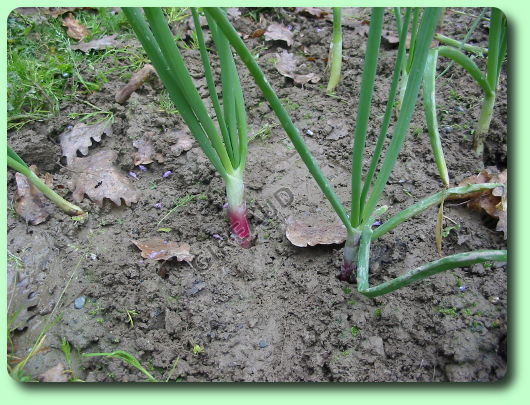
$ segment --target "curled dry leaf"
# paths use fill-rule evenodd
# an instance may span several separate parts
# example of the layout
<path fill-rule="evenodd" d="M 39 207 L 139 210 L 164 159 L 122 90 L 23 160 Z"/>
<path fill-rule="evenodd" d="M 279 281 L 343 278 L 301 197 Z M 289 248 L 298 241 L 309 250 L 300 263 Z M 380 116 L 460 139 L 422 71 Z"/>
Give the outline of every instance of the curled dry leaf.
<path fill-rule="evenodd" d="M 303 247 L 319 245 L 340 244 L 346 240 L 347 234 L 346 228 L 342 224 L 325 222 L 319 219 L 307 220 L 299 220 L 289 217 L 287 220 L 286 237 L 292 244 L 299 247 Z"/>
<path fill-rule="evenodd" d="M 75 50 L 79 50 L 85 53 L 89 53 L 92 50 L 100 50 L 115 46 L 117 43 L 116 39 L 117 33 L 112 35 L 104 36 L 98 39 L 93 40 L 89 42 L 82 42 L 71 46 L 71 49 Z"/>
<path fill-rule="evenodd" d="M 40 375 L 41 382 L 68 382 L 69 377 L 65 372 L 65 367 L 60 361 L 57 365 L 49 369 Z"/>
<path fill-rule="evenodd" d="M 126 85 L 119 90 L 115 97 L 115 101 L 121 104 L 125 103 L 130 97 L 132 93 L 142 86 L 144 82 L 148 80 L 151 75 L 156 73 L 154 67 L 150 64 L 146 64 L 143 68 L 134 74 Z"/>
<path fill-rule="evenodd" d="M 286 27 L 280 24 L 276 23 L 272 23 L 267 29 L 264 34 L 266 40 L 274 40 L 285 41 L 289 47 L 293 44 L 293 33 Z"/>
<path fill-rule="evenodd" d="M 484 169 L 478 175 L 468 177 L 461 182 L 458 186 L 463 186 L 471 184 L 492 183 L 498 183 L 503 185 L 496 188 L 479 192 L 458 196 L 458 199 L 469 199 L 467 206 L 472 209 L 480 211 L 484 211 L 489 215 L 498 219 L 496 230 L 504 233 L 505 240 L 508 234 L 507 223 L 508 196 L 507 187 L 507 169 L 499 173 L 495 173 L 496 169 Z"/>
<path fill-rule="evenodd" d="M 74 172 L 73 180 L 71 185 L 74 201 L 81 202 L 85 194 L 100 206 L 103 204 L 103 199 L 108 198 L 117 205 L 121 205 L 122 198 L 127 206 L 138 201 L 138 192 L 135 187 L 131 184 L 125 174 L 113 165 L 117 157 L 117 152 L 109 150 L 103 150 L 88 157 L 82 158 L 74 157 L 68 168 Z"/>
<path fill-rule="evenodd" d="M 329 13 L 329 11 L 321 8 L 311 7 L 295 7 L 295 12 L 299 14 L 304 15 L 311 17 L 322 18 L 326 17 Z"/>
<path fill-rule="evenodd" d="M 190 150 L 193 146 L 194 138 L 184 131 L 181 131 L 176 134 L 177 141 L 176 144 L 172 145 L 170 149 L 176 156 L 180 156 L 184 152 Z"/>
<path fill-rule="evenodd" d="M 37 291 L 34 285 L 32 285 L 30 277 L 25 274 L 18 269 L 8 264 L 7 268 L 8 314 L 8 319 L 13 319 L 10 328 L 21 331 L 25 329 L 29 320 L 35 316 L 37 312 L 30 310 L 37 306 L 39 302 Z"/>
<path fill-rule="evenodd" d="M 37 225 L 46 221 L 49 216 L 49 213 L 45 207 L 46 197 L 22 174 L 17 172 L 15 176 L 17 187 L 15 198 L 15 210 L 28 224 Z M 30 168 L 34 171 L 34 165 Z"/>
<path fill-rule="evenodd" d="M 68 13 L 68 14 L 63 20 L 63 26 L 67 27 L 67 35 L 70 37 L 79 41 L 86 37 L 90 33 L 86 27 L 73 17 L 72 13 Z"/>
<path fill-rule="evenodd" d="M 152 239 L 138 240 L 131 240 L 141 251 L 141 256 L 144 258 L 156 260 L 168 260 L 175 257 L 179 261 L 191 262 L 195 256 L 190 253 L 190 245 L 186 243 L 179 244 L 172 241 L 166 241 L 160 238 L 150 238 Z"/>
<path fill-rule="evenodd" d="M 139 150 L 133 154 L 133 162 L 135 166 L 142 164 L 142 165 L 153 163 L 153 157 L 155 153 L 154 147 L 150 141 L 146 139 L 140 139 L 133 141 L 133 146 Z"/>
<path fill-rule="evenodd" d="M 317 83 L 321 78 L 317 75 L 313 73 L 305 74 L 304 75 L 295 73 L 297 69 L 297 65 L 296 60 L 294 55 L 284 50 L 281 54 L 276 54 L 277 59 L 276 68 L 281 75 L 293 79 L 294 82 L 298 84 L 303 85 L 309 82 L 313 83 Z"/>
<path fill-rule="evenodd" d="M 238 8 L 227 8 L 226 10 L 227 16 L 230 18 L 228 19 L 233 19 L 237 18 L 241 16 L 241 13 Z"/>
<path fill-rule="evenodd" d="M 62 148 L 63 154 L 66 158 L 67 164 L 69 165 L 72 159 L 77 156 L 77 151 L 84 155 L 88 155 L 88 149 L 92 144 L 92 139 L 97 142 L 100 142 L 103 134 L 108 136 L 112 135 L 112 124 L 110 120 L 107 120 L 93 125 L 87 125 L 83 123 L 79 123 L 67 130 L 59 136 L 60 144 Z"/>

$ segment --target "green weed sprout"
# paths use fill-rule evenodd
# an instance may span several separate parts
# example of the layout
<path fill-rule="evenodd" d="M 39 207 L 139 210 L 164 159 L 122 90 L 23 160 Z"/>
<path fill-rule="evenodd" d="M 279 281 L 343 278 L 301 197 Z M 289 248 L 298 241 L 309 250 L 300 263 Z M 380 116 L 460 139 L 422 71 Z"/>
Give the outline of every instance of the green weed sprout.
<path fill-rule="evenodd" d="M 67 201 L 55 192 L 47 185 L 33 172 L 19 155 L 7 144 L 7 166 L 16 171 L 24 175 L 33 185 L 62 210 L 69 215 L 74 216 L 83 215 L 84 211 L 77 206 Z"/>
<path fill-rule="evenodd" d="M 342 33 L 341 16 L 342 12 L 340 7 L 333 7 L 333 27 L 332 40 L 330 44 L 329 60 L 330 66 L 330 77 L 327 88 L 327 94 L 332 93 L 340 81 L 342 60 Z"/>
<path fill-rule="evenodd" d="M 109 357 L 119 359 L 124 361 L 138 370 L 144 374 L 149 382 L 158 382 L 158 380 L 149 373 L 141 364 L 137 358 L 133 355 L 125 351 L 119 350 L 109 353 L 83 353 L 82 357 Z"/>
<path fill-rule="evenodd" d="M 248 146 L 247 119 L 242 89 L 232 53 L 228 42 L 218 29 L 216 22 L 207 15 L 209 27 L 216 47 L 221 69 L 222 105 L 219 100 L 197 10 L 192 8 L 200 54 L 211 100 L 213 105 L 218 123 L 217 128 L 198 92 L 172 35 L 162 9 L 153 7 L 146 7 L 143 15 L 139 8 L 123 8 L 124 12 L 179 112 L 203 151 L 225 182 L 228 205 L 228 213 L 232 232 L 241 246 L 248 249 L 251 245 L 251 238 L 244 195 L 244 183 L 243 176 L 246 163 Z"/>
<path fill-rule="evenodd" d="M 247 67 L 272 108 L 301 158 L 346 228 L 347 233 L 340 279 L 351 282 L 356 269 L 358 289 L 362 294 L 371 297 L 385 294 L 445 270 L 490 261 L 507 261 L 507 250 L 482 250 L 451 255 L 409 271 L 395 279 L 374 287 L 369 287 L 369 258 L 371 242 L 393 229 L 405 221 L 450 197 L 484 189 L 492 189 L 500 184 L 479 184 L 445 189 L 414 204 L 385 221 L 383 225 L 372 231 L 372 227 L 377 218 L 384 214 L 388 207 L 377 206 L 406 138 L 420 89 L 433 35 L 440 15 L 440 8 L 426 8 L 421 18 L 417 17 L 417 39 L 400 113 L 394 128 L 391 141 L 377 176 L 372 180 L 373 173 L 368 173 L 363 184 L 362 165 L 369 117 L 379 51 L 384 12 L 384 8 L 373 8 L 360 93 L 353 147 L 351 211 L 348 216 L 345 208 L 304 142 L 293 122 L 255 60 L 220 8 L 205 8 L 205 13 L 213 18 Z M 395 70 L 385 116 L 393 109 L 404 52 L 405 36 L 412 12 L 408 9 L 404 18 Z M 376 150 L 371 159 L 371 166 L 378 163 L 381 157 L 381 150 Z M 380 132 L 380 138 L 385 136 L 386 130 Z M 383 126 L 388 124 L 384 118 Z"/>

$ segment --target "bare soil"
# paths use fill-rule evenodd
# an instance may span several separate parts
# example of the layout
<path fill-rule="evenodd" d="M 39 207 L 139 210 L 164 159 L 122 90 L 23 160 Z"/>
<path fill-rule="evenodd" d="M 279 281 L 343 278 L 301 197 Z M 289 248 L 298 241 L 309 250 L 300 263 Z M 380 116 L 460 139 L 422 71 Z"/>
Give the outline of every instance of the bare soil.
<path fill-rule="evenodd" d="M 8 262 L 8 289 L 14 290 L 14 274 L 18 271 L 17 298 L 27 308 L 26 321 L 13 337 L 12 355 L 23 357 L 46 325 L 57 302 L 59 319 L 48 329 L 44 349 L 25 366 L 28 373 L 36 377 L 65 359 L 60 347 L 63 338 L 72 344 L 74 376 L 89 382 L 128 382 L 145 380 L 143 373 L 119 360 L 99 357 L 81 358 L 82 353 L 124 350 L 134 354 L 157 379 L 173 381 L 303 381 L 380 382 L 498 381 L 507 372 L 507 273 L 505 264 L 480 265 L 446 272 L 379 298 L 369 299 L 357 293 L 354 286 L 338 281 L 342 246 L 296 248 L 285 237 L 286 218 L 314 216 L 335 222 L 336 216 L 314 182 L 244 67 L 240 69 L 248 109 L 251 135 L 270 124 L 270 135 L 251 141 L 246 176 L 246 197 L 255 244 L 247 251 L 230 243 L 223 183 L 197 145 L 179 156 L 170 154 L 174 131 L 186 129 L 179 116 L 162 113 L 157 104 L 162 85 L 154 79 L 137 91 L 125 105 L 115 104 L 114 95 L 125 83 L 117 79 L 86 98 L 92 104 L 114 112 L 113 134 L 91 148 L 89 154 L 104 148 L 117 151 L 121 170 L 132 171 L 133 140 L 149 132 L 157 133 L 155 148 L 166 157 L 164 163 L 153 163 L 133 181 L 141 194 L 138 204 L 116 207 L 109 200 L 100 208 L 86 198 L 80 205 L 91 212 L 84 223 L 74 221 L 55 208 L 47 222 L 31 227 L 16 215 L 8 215 L 8 251 L 22 259 L 22 266 Z M 331 31 L 331 22 L 297 14 L 286 8 L 265 11 L 262 23 L 254 21 L 244 13 L 233 23 L 246 36 L 274 21 L 291 27 L 295 44 L 267 41 L 262 37 L 245 39 L 250 49 L 260 47 L 259 62 L 279 96 L 286 101 L 294 121 L 342 199 L 348 202 L 352 140 L 366 39 L 345 23 L 343 77 L 335 97 L 325 96 L 326 63 Z M 437 97 L 442 140 L 452 185 L 490 165 L 503 170 L 507 165 L 507 78 L 504 71 L 483 160 L 471 153 L 472 131 L 480 110 L 481 90 L 467 73 L 455 66 L 437 81 Z M 390 205 L 389 216 L 442 188 L 432 156 L 420 100 L 406 143 L 381 203 Z M 437 257 L 434 236 L 436 212 L 434 207 L 378 240 L 373 246 L 371 261 L 371 284 L 381 283 Z M 67 114 L 86 110 L 86 104 L 69 103 L 50 122 L 34 123 L 8 135 L 10 143 L 26 161 L 52 173 L 56 184 L 67 184 L 71 175 L 62 162 L 57 136 L 74 123 Z M 502 233 L 495 232 L 495 221 L 462 205 L 447 204 L 445 214 L 461 227 L 443 240 L 445 255 L 482 248 L 507 248 Z M 191 263 L 143 259 L 131 240 L 157 236 L 190 244 L 195 260 Z M 385 106 L 396 49 L 383 41 L 367 151 L 374 147 Z M 301 72 L 321 74 L 322 82 L 301 87 L 278 73 L 271 60 L 285 48 L 297 55 Z M 462 39 L 473 18 L 448 9 L 442 32 Z M 480 25 L 470 42 L 487 47 L 487 27 Z M 196 197 L 157 224 L 181 198 L 191 195 Z M 190 66 L 200 66 L 198 51 L 183 52 Z M 8 200 L 14 199 L 14 175 L 8 174 Z M 82 309 L 74 308 L 74 299 L 83 296 L 88 300 Z M 205 81 L 198 71 L 196 80 L 205 95 Z M 129 321 L 127 311 L 136 311 L 133 327 Z M 449 64 L 448 60 L 439 60 L 439 73 Z M 166 179 L 161 175 L 170 169 L 174 174 Z M 160 233 L 159 227 L 171 228 L 170 233 Z M 390 14 L 386 25 L 393 30 Z M 195 344 L 204 350 L 194 354 Z M 369 16 L 362 8 L 357 15 Z"/>

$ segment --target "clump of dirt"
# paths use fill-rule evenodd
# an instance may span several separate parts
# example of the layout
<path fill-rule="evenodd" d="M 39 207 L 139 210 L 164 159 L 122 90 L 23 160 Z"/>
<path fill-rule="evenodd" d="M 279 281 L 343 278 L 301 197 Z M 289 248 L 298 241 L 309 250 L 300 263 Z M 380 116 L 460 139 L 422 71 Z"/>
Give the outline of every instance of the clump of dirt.
<path fill-rule="evenodd" d="M 144 381 L 146 376 L 120 360 L 100 357 L 78 358 L 77 353 L 126 351 L 132 354 L 158 379 L 178 381 L 497 381 L 506 375 L 507 275 L 505 264 L 493 263 L 445 272 L 382 297 L 368 299 L 337 279 L 343 247 L 337 245 L 297 248 L 284 237 L 288 217 L 317 216 L 332 223 L 336 216 L 299 158 L 244 67 L 239 70 L 249 111 L 250 134 L 263 134 L 251 142 L 246 177 L 247 206 L 255 241 L 251 249 L 242 249 L 231 242 L 226 214 L 224 184 L 197 145 L 177 156 L 170 152 L 175 133 L 187 130 L 179 115 L 165 113 L 159 108 L 160 82 L 149 80 L 123 106 L 114 102 L 115 92 L 126 83 L 112 81 L 99 92 L 84 96 L 91 103 L 114 113 L 112 133 L 90 147 L 89 155 L 106 148 L 117 152 L 119 169 L 137 174 L 131 180 L 139 193 L 138 203 L 119 207 L 106 200 L 101 208 L 85 199 L 81 205 L 91 213 L 84 222 L 74 221 L 55 209 L 46 223 L 28 227 L 18 216 L 8 215 L 8 248 L 21 262 L 9 261 L 9 273 L 24 272 L 24 291 L 36 292 L 22 329 L 14 332 L 13 353 L 21 358 L 47 323 L 57 320 L 47 333 L 47 349 L 33 357 L 25 369 L 36 377 L 65 360 L 60 347 L 63 338 L 72 345 L 74 375 L 86 381 Z M 276 21 L 292 29 L 293 45 L 248 36 L 246 45 L 260 53 L 258 60 L 343 202 L 348 202 L 352 137 L 366 39 L 345 23 L 343 76 L 335 97 L 326 97 L 324 84 L 310 82 L 298 87 L 274 67 L 274 55 L 284 50 L 303 53 L 305 71 L 326 77 L 325 66 L 331 35 L 331 21 L 277 8 L 263 14 L 258 24 L 243 10 L 234 24 L 245 36 Z M 506 168 L 506 78 L 503 72 L 484 162 L 471 152 L 471 132 L 480 108 L 481 90 L 462 69 L 455 67 L 437 81 L 442 142 L 453 185 L 489 165 Z M 371 283 L 381 283 L 437 257 L 434 233 L 437 211 L 433 208 L 374 242 L 371 261 Z M 418 107 L 406 142 L 381 203 L 391 206 L 390 215 L 442 188 L 431 153 L 422 110 Z M 48 123 L 30 125 L 9 134 L 9 140 L 27 161 L 54 173 L 56 180 L 65 184 L 72 176 L 61 161 L 57 138 L 72 121 L 64 117 L 85 107 L 78 102 L 63 107 L 60 117 Z M 461 226 L 444 239 L 445 255 L 479 248 L 506 248 L 503 236 L 488 219 L 458 204 L 447 204 L 445 215 Z M 382 51 L 368 143 L 367 160 L 375 145 L 396 52 L 389 46 Z M 132 240 L 160 238 L 191 246 L 192 262 L 171 260 L 164 262 L 142 258 Z M 134 141 L 154 132 L 153 148 L 164 157 L 149 164 L 144 171 L 133 165 Z M 457 39 L 464 36 L 471 19 L 448 9 L 444 29 Z M 472 40 L 479 46 L 487 44 L 487 28 L 479 26 Z M 198 51 L 187 50 L 184 55 L 191 66 L 200 66 Z M 194 71 L 201 92 L 206 96 L 206 80 Z M 13 175 L 9 175 L 8 196 L 13 199 Z M 359 18 L 366 18 L 368 11 L 360 9 Z M 439 61 L 440 73 L 449 61 Z M 393 29 L 390 16 L 386 28 Z"/>

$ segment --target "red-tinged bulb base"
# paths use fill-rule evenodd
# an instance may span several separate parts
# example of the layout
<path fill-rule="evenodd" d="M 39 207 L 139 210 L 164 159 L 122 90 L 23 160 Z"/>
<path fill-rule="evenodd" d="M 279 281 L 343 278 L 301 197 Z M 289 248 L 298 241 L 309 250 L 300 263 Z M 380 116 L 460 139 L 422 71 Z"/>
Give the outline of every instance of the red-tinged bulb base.
<path fill-rule="evenodd" d="M 353 261 L 348 261 L 345 259 L 342 264 L 341 267 L 341 271 L 339 277 L 341 281 L 349 282 L 353 282 L 352 279 L 354 273 L 355 275 L 356 267 L 356 263 Z"/>
<path fill-rule="evenodd" d="M 232 210 L 229 206 L 228 213 L 232 234 L 236 241 L 244 248 L 250 248 L 252 240 L 250 230 L 250 228 L 247 216 L 247 209 L 244 203 L 242 206 Z"/>

